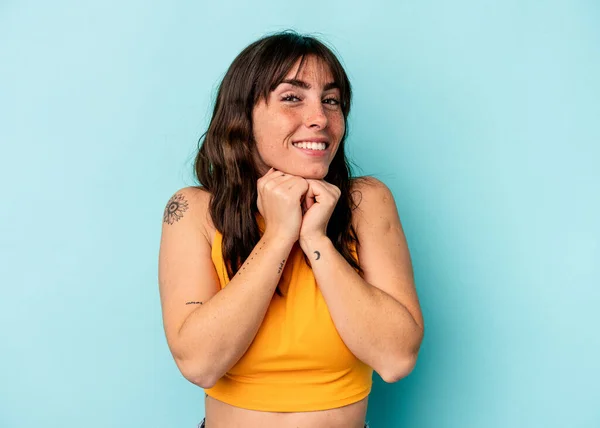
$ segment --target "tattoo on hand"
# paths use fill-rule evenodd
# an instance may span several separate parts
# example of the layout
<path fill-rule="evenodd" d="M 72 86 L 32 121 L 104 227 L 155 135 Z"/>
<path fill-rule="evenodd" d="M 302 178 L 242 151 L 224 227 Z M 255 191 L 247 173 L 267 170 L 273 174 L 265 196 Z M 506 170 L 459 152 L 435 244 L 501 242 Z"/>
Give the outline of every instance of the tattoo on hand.
<path fill-rule="evenodd" d="M 279 268 L 278 269 L 278 273 L 279 275 L 282 271 L 285 264 L 286 259 L 284 259 L 280 264 Z"/>
<path fill-rule="evenodd" d="M 163 216 L 163 222 L 172 225 L 175 221 L 179 221 L 183 217 L 183 213 L 188 210 L 188 204 L 183 194 L 177 193 L 169 200 L 165 208 Z"/>
<path fill-rule="evenodd" d="M 190 301 L 185 303 L 187 304 L 185 305 L 194 304 L 198 304 L 202 305 L 204 303 L 202 302 Z"/>

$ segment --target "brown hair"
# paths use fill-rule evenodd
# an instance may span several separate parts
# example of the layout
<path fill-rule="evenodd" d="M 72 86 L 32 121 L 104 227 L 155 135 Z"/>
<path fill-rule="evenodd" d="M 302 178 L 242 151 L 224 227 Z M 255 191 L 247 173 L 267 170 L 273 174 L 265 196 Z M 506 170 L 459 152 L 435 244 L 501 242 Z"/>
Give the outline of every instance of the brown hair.
<path fill-rule="evenodd" d="M 276 88 L 300 57 L 300 71 L 307 56 L 313 54 L 329 66 L 335 82 L 339 86 L 341 98 L 341 109 L 346 122 L 350 111 L 351 99 L 351 86 L 343 67 L 330 48 L 315 38 L 288 30 L 263 37 L 246 47 L 232 62 L 219 87 L 212 117 L 208 129 L 199 142 L 200 147 L 194 165 L 197 178 L 203 187 L 211 193 L 210 214 L 215 227 L 223 234 L 222 251 L 229 278 L 234 276 L 260 239 L 260 231 L 256 220 L 257 208 L 257 181 L 260 177 L 252 156 L 254 142 L 252 126 L 252 112 L 255 105 L 261 98 L 268 99 L 269 93 Z M 354 269 L 362 274 L 362 270 L 351 251 L 351 244 L 359 242 L 351 223 L 353 204 L 351 193 L 351 168 L 344 152 L 347 127 L 324 180 L 338 187 L 341 191 L 341 195 L 328 223 L 327 234 L 336 248 Z M 281 295 L 279 287 L 276 292 Z"/>

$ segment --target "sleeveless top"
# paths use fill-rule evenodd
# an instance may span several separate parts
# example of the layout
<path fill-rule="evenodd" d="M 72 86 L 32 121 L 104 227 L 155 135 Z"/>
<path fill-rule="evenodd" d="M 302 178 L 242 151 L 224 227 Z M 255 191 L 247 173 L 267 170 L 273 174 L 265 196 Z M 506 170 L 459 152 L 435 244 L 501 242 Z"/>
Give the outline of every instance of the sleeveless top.
<path fill-rule="evenodd" d="M 274 294 L 263 321 L 253 341 L 247 351 L 233 367 L 210 388 L 205 390 L 206 394 L 216 399 L 237 407 L 261 411 L 280 412 L 297 412 L 323 410 L 344 406 L 362 400 L 371 392 L 373 369 L 355 357 L 344 343 L 337 331 L 311 269 L 307 264 L 300 246 L 296 243 L 290 253 L 278 285 L 284 297 Z M 222 253 L 222 234 L 217 230 L 212 245 L 212 259 L 219 277 L 221 289 L 225 287 L 229 280 Z M 262 234 L 264 230 L 264 221 L 259 214 L 257 220 Z"/>

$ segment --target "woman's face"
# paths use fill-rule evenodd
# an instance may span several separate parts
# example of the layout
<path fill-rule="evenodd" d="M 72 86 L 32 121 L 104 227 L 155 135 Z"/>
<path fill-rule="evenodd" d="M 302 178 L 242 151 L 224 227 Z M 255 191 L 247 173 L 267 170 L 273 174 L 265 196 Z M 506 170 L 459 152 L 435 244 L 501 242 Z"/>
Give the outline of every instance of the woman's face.
<path fill-rule="evenodd" d="M 340 103 L 340 92 L 333 82 L 333 78 L 328 66 L 317 57 L 307 56 L 301 72 L 296 76 L 300 61 L 299 59 L 286 76 L 283 82 L 270 93 L 268 100 L 261 99 L 253 108 L 253 128 L 256 145 L 254 156 L 260 174 L 264 175 L 271 167 L 293 175 L 315 179 L 322 179 L 326 176 L 330 163 L 336 153 L 345 130 L 345 122 Z"/>

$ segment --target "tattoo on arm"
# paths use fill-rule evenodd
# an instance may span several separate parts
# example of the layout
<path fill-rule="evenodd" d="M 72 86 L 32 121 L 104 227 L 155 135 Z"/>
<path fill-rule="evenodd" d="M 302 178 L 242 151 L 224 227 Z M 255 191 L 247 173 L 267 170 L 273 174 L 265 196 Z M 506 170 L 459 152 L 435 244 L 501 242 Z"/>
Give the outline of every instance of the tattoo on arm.
<path fill-rule="evenodd" d="M 186 305 L 194 304 L 198 304 L 202 305 L 203 303 L 204 302 L 188 301 L 190 302 L 186 302 Z"/>
<path fill-rule="evenodd" d="M 285 264 L 286 259 L 284 259 L 280 264 L 278 269 L 278 273 L 279 275 L 282 271 Z"/>
<path fill-rule="evenodd" d="M 183 194 L 177 193 L 171 197 L 167 204 L 164 211 L 163 218 L 163 222 L 171 225 L 175 222 L 180 220 L 183 216 L 183 214 L 188 208 L 188 204 Z"/>
<path fill-rule="evenodd" d="M 320 258 L 320 253 L 319 251 L 315 251 L 313 252 L 317 255 L 316 256 L 315 260 L 319 260 Z"/>
<path fill-rule="evenodd" d="M 237 275 L 242 275 L 243 272 L 246 268 L 248 263 L 253 259 L 255 255 L 257 255 L 260 250 L 264 247 L 265 243 L 263 242 L 261 246 L 254 252 L 252 253 L 250 257 L 247 258 L 242 267 L 238 271 L 236 274 Z"/>

